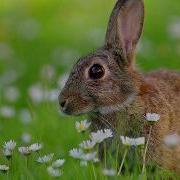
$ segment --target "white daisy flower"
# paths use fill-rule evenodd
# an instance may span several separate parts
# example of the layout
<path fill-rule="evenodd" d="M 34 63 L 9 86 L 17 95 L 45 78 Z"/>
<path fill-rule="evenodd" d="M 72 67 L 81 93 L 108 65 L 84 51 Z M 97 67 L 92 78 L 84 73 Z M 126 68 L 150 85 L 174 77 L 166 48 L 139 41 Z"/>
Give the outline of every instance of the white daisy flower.
<path fill-rule="evenodd" d="M 91 123 L 86 120 L 79 122 L 77 121 L 75 125 L 76 128 L 78 132 L 84 132 L 85 131 L 90 127 Z"/>
<path fill-rule="evenodd" d="M 74 148 L 73 149 L 69 151 L 70 156 L 76 159 L 81 159 L 81 157 L 83 153 L 84 152 L 80 149 Z"/>
<path fill-rule="evenodd" d="M 43 146 L 43 145 L 39 143 L 35 143 L 29 146 L 30 151 L 37 152 L 41 150 Z"/>
<path fill-rule="evenodd" d="M 26 125 L 30 123 L 32 119 L 31 114 L 29 110 L 24 108 L 25 109 L 22 109 L 19 113 L 19 118 L 22 123 Z"/>
<path fill-rule="evenodd" d="M 59 89 L 52 89 L 48 91 L 47 90 L 46 96 L 46 100 L 50 102 L 55 102 L 56 101 L 59 94 Z"/>
<path fill-rule="evenodd" d="M 27 156 L 31 154 L 31 149 L 30 151 L 29 147 L 19 147 L 18 150 L 21 154 Z"/>
<path fill-rule="evenodd" d="M 79 146 L 83 149 L 88 150 L 92 149 L 96 144 L 94 141 L 88 140 L 87 141 L 83 141 Z"/>
<path fill-rule="evenodd" d="M 69 74 L 65 74 L 61 76 L 60 76 L 58 80 L 58 86 L 61 88 L 59 89 L 63 89 L 63 88 L 65 85 L 69 77 Z"/>
<path fill-rule="evenodd" d="M 47 171 L 50 176 L 55 177 L 60 177 L 62 175 L 62 171 L 58 169 L 54 169 L 52 166 L 48 166 L 50 167 L 47 167 Z"/>
<path fill-rule="evenodd" d="M 64 162 L 65 164 L 65 159 L 58 159 L 52 163 L 52 167 L 55 168 L 61 168 L 59 167 L 63 166 Z"/>
<path fill-rule="evenodd" d="M 9 169 L 10 168 L 6 165 L 0 165 L 0 171 L 5 172 L 7 172 Z"/>
<path fill-rule="evenodd" d="M 180 17 L 173 17 L 170 21 L 168 26 L 167 29 L 169 34 L 172 38 L 178 40 L 176 39 L 180 39 Z"/>
<path fill-rule="evenodd" d="M 23 133 L 21 137 L 21 140 L 25 143 L 30 143 L 32 138 L 30 134 L 28 133 Z"/>
<path fill-rule="evenodd" d="M 106 139 L 112 137 L 113 137 L 113 133 L 111 129 L 104 129 L 105 140 Z"/>
<path fill-rule="evenodd" d="M 176 134 L 170 134 L 172 135 L 168 135 L 164 137 L 164 141 L 165 145 L 172 148 L 177 146 L 180 145 L 180 136 Z"/>
<path fill-rule="evenodd" d="M 46 155 L 38 158 L 37 161 L 38 162 L 44 164 L 42 163 L 47 163 L 51 161 L 53 158 L 54 154 L 52 153 L 47 155 Z"/>
<path fill-rule="evenodd" d="M 115 176 L 116 175 L 116 171 L 113 169 L 108 169 L 106 168 L 102 170 L 103 175 L 108 176 Z"/>
<path fill-rule="evenodd" d="M 37 104 L 41 103 L 44 99 L 44 90 L 42 86 L 40 85 L 42 84 L 37 84 L 33 85 L 29 88 L 28 93 L 32 101 Z"/>
<path fill-rule="evenodd" d="M 147 113 L 145 117 L 147 121 L 152 122 L 156 122 L 160 119 L 160 115 L 155 113 Z"/>
<path fill-rule="evenodd" d="M 90 161 L 95 159 L 97 154 L 97 152 L 92 152 L 90 153 L 82 154 L 81 159 L 85 161 Z"/>
<path fill-rule="evenodd" d="M 5 118 L 9 119 L 14 117 L 16 113 L 14 108 L 13 108 L 9 106 L 4 106 L 0 107 L 0 117 L 1 115 L 4 119 Z"/>
<path fill-rule="evenodd" d="M 9 141 L 4 143 L 3 147 L 3 151 L 4 157 L 5 155 L 8 159 L 11 158 L 13 151 L 14 150 L 16 146 L 16 142 L 12 140 Z"/>
<path fill-rule="evenodd" d="M 145 137 L 133 138 L 126 137 L 124 136 L 120 136 L 120 138 L 123 144 L 127 146 L 135 146 L 144 145 L 145 143 Z"/>
<path fill-rule="evenodd" d="M 92 141 L 97 143 L 101 143 L 103 141 L 108 138 L 113 137 L 113 134 L 111 130 L 110 129 L 106 129 L 103 131 L 104 130 L 99 130 L 96 132 L 92 132 L 90 136 Z"/>
<path fill-rule="evenodd" d="M 92 141 L 97 143 L 101 143 L 105 138 L 104 135 L 103 130 L 99 130 L 96 132 L 92 132 L 90 138 L 91 136 Z"/>
<path fill-rule="evenodd" d="M 9 102 L 16 102 L 18 99 L 20 95 L 19 91 L 17 87 L 9 86 L 11 87 L 7 87 L 4 91 L 4 95 L 5 99 Z"/>
<path fill-rule="evenodd" d="M 86 167 L 88 163 L 86 162 L 88 161 L 81 160 L 80 163 L 81 168 L 82 167 Z"/>
<path fill-rule="evenodd" d="M 5 145 L 4 143 L 3 148 L 7 150 L 12 151 L 14 150 L 16 146 L 16 142 L 13 140 L 9 140 L 11 141 L 5 142 Z"/>

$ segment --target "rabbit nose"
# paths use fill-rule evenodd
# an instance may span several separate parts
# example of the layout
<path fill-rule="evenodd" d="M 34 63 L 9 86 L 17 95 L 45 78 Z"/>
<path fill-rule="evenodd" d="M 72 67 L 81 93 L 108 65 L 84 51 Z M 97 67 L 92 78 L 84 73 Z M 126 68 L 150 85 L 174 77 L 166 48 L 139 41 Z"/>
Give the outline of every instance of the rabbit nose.
<path fill-rule="evenodd" d="M 60 102 L 60 105 L 62 109 L 65 109 L 67 104 L 67 100 L 64 100 Z"/>
<path fill-rule="evenodd" d="M 67 101 L 64 101 L 60 103 L 60 106 L 63 108 L 65 106 L 66 102 Z"/>
<path fill-rule="evenodd" d="M 70 115 L 71 111 L 71 107 L 69 103 L 70 103 L 69 98 L 65 97 L 63 96 L 65 95 L 60 94 L 59 97 L 59 102 L 60 110 L 65 114 Z"/>

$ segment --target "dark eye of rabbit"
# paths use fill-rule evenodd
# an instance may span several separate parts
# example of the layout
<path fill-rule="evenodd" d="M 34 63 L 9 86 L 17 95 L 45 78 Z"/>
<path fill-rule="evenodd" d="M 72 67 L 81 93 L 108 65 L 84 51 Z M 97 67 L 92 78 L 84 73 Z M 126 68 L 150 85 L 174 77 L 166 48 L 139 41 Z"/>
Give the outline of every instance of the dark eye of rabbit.
<path fill-rule="evenodd" d="M 104 66 L 102 66 L 98 64 L 95 64 L 90 68 L 89 73 L 89 77 L 92 79 L 99 79 L 103 77 L 105 73 L 105 71 L 103 67 Z"/>

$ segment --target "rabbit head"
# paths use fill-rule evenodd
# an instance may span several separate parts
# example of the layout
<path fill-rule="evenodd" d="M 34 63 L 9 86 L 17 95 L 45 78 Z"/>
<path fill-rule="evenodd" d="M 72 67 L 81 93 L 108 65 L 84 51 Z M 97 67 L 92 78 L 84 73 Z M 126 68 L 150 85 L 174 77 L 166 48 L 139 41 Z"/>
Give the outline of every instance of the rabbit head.
<path fill-rule="evenodd" d="M 96 112 L 105 113 L 118 110 L 125 105 L 131 102 L 138 91 L 134 74 L 134 59 L 136 46 L 141 34 L 144 20 L 144 5 L 142 0 L 118 0 L 114 8 L 110 18 L 107 30 L 105 42 L 104 46 L 88 56 L 81 58 L 75 65 L 65 86 L 59 96 L 59 103 L 63 112 L 70 115 L 79 115 L 79 114 Z"/>

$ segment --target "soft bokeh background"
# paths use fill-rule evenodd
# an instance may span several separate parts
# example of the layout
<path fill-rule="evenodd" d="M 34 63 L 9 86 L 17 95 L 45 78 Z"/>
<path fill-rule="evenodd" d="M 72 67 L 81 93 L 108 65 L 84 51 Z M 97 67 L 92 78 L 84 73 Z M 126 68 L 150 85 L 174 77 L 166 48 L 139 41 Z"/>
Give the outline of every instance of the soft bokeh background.
<path fill-rule="evenodd" d="M 109 16 L 115 2 L 115 0 L 46 0 L 1 0 L 0 3 L 0 144 L 7 140 L 12 139 L 16 140 L 19 146 L 33 142 L 42 142 L 44 145 L 43 153 L 53 152 L 59 157 L 66 157 L 68 160 L 68 152 L 72 147 L 77 146 L 81 138 L 77 133 L 74 127 L 75 120 L 85 118 L 83 117 L 63 117 L 59 111 L 57 97 L 72 66 L 76 62 L 78 58 L 94 50 L 102 45 L 104 40 L 105 32 Z M 180 4 L 179 0 L 170 1 L 158 0 L 145 0 L 146 9 L 146 13 L 144 33 L 138 48 L 137 64 L 141 70 L 146 72 L 158 68 L 180 69 Z M 70 178 L 77 174 L 76 170 L 67 165 L 65 172 L 66 176 Z M 22 159 L 17 158 L 17 165 L 16 169 L 20 173 L 23 167 Z M 33 171 L 32 177 L 39 177 L 39 173 Z M 2 158 L 0 158 L 0 164 L 6 161 Z M 82 172 L 82 178 L 87 176 L 84 174 Z"/>

